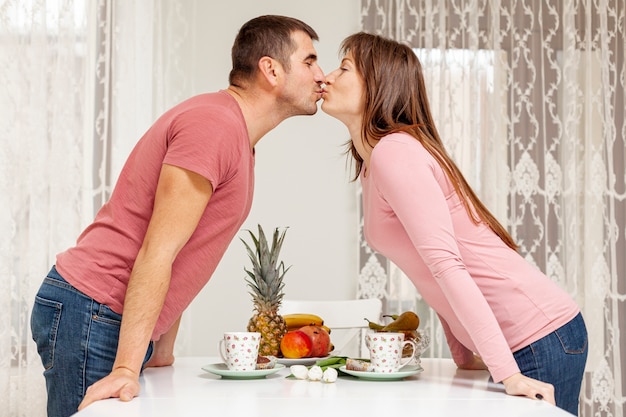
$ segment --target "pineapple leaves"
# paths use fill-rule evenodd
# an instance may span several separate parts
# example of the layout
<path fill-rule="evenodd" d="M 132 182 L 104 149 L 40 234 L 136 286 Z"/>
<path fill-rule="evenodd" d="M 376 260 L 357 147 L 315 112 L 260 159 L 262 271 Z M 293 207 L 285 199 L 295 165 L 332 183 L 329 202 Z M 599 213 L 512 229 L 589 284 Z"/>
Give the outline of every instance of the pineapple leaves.
<path fill-rule="evenodd" d="M 250 245 L 243 239 L 239 239 L 244 243 L 249 258 L 252 264 L 252 271 L 244 267 L 244 271 L 247 273 L 246 282 L 252 291 L 250 293 L 255 302 L 255 309 L 271 307 L 277 308 L 282 300 L 284 284 L 283 279 L 285 274 L 291 267 L 285 268 L 284 262 L 278 260 L 280 251 L 286 234 L 286 229 L 281 232 L 276 228 L 273 233 L 271 247 L 269 244 L 266 236 L 260 224 L 258 226 L 258 236 L 248 229 L 248 232 L 254 245 Z"/>

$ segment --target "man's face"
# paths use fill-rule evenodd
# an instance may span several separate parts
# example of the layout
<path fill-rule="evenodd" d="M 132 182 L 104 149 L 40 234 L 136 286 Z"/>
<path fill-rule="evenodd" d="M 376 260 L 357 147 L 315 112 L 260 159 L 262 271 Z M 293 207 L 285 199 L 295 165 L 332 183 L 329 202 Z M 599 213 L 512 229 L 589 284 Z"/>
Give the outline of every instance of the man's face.
<path fill-rule="evenodd" d="M 284 78 L 278 98 L 280 105 L 287 111 L 288 116 L 303 115 L 312 115 L 316 113 L 317 109 L 317 101 L 321 99 L 323 90 L 321 85 L 324 81 L 324 74 L 317 62 L 317 54 L 313 44 L 312 39 L 304 32 L 298 31 L 291 34 L 292 39 L 297 46 L 296 50 L 290 57 L 290 69 L 284 73 Z"/>

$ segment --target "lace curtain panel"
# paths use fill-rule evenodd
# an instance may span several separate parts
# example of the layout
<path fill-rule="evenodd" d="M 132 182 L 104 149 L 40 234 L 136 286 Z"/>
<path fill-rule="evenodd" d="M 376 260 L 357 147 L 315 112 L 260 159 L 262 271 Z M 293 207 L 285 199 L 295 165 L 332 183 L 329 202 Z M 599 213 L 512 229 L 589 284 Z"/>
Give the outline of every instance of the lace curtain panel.
<path fill-rule="evenodd" d="M 193 1 L 177 0 L 162 1 L 138 0 L 133 2 L 109 0 L 0 0 L 0 115 L 0 136 L 3 145 L 0 149 L 0 193 L 2 200 L 0 207 L 0 271 L 5 283 L 0 295 L 0 356 L 0 416 L 31 417 L 45 416 L 45 389 L 41 362 L 30 336 L 29 315 L 35 293 L 58 252 L 72 245 L 80 232 L 93 218 L 96 211 L 108 197 L 118 173 L 130 150 L 149 125 L 165 109 L 191 93 L 191 81 L 179 75 L 186 71 L 184 59 L 189 51 L 181 47 L 190 28 L 181 11 L 184 7 L 188 19 L 194 11 Z"/>
<path fill-rule="evenodd" d="M 84 68 L 87 27 L 87 17 L 83 2 L 66 2 L 63 9 L 49 10 L 44 2 L 5 1 L 0 3 L 0 82 L 3 90 L 0 96 L 0 135 L 2 142 L 0 149 L 0 164 L 3 172 L 0 178 L 2 247 L 0 251 L 0 268 L 4 283 L 0 296 L 3 307 L 0 312 L 0 396 L 3 400 L 0 416 L 43 416 L 45 397 L 40 361 L 30 335 L 28 320 L 36 285 L 41 282 L 42 272 L 47 270 L 57 248 L 71 243 L 72 236 L 80 229 L 83 182 L 81 171 L 86 97 L 83 86 L 86 81 Z M 72 203 L 60 205 L 59 200 Z M 57 218 L 52 225 L 49 218 Z"/>
<path fill-rule="evenodd" d="M 518 0 L 504 1 L 476 0 L 362 0 L 362 29 L 411 44 L 422 61 L 434 113 L 449 150 L 481 198 L 511 232 L 523 255 L 571 294 L 583 309 L 590 337 L 589 359 L 581 397 L 581 416 L 625 416 L 626 374 L 622 368 L 626 354 L 626 164 L 625 84 L 626 80 L 626 4 L 621 0 L 593 1 Z M 431 338 L 430 356 L 449 356 L 440 324 L 401 271 L 366 245 L 361 230 L 359 297 L 382 297 L 387 314 L 411 308 L 423 317 L 421 327 Z"/>

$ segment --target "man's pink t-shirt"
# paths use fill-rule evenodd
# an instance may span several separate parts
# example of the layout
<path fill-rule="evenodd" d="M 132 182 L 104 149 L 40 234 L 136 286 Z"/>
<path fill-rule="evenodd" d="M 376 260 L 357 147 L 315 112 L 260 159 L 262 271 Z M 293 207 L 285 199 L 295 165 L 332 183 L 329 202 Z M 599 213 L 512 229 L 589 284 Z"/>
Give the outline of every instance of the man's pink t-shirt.
<path fill-rule="evenodd" d="M 72 285 L 97 301 L 107 305 L 115 312 L 122 314 L 129 277 L 152 215 L 155 193 L 162 164 L 169 164 L 200 174 L 212 183 L 213 193 L 196 229 L 173 263 L 170 287 L 152 336 L 155 341 L 169 329 L 210 278 L 231 241 L 250 211 L 254 185 L 254 157 L 243 116 L 235 99 L 224 91 L 195 96 L 174 107 L 159 118 L 138 142 L 125 164 L 109 201 L 99 210 L 94 221 L 79 237 L 75 246 L 57 255 L 56 267 L 61 275 Z"/>
<path fill-rule="evenodd" d="M 512 353 L 547 335 L 573 319 L 579 312 L 579 308 L 570 296 L 544 274 L 509 247 L 486 225 L 473 223 L 447 176 L 435 159 L 416 139 L 406 133 L 395 133 L 382 138 L 373 150 L 368 170 L 360 174 L 363 191 L 364 231 L 366 239 L 372 248 L 389 258 L 409 277 L 425 300 L 436 312 L 441 319 L 454 360 L 460 364 L 467 362 L 474 352 L 482 356 L 496 383 L 520 371 Z"/>

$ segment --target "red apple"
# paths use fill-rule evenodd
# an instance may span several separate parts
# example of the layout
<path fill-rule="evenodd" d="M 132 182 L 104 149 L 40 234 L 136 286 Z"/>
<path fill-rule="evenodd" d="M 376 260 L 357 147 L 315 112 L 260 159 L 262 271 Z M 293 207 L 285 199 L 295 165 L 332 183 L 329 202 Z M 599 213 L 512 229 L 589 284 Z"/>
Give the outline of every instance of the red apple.
<path fill-rule="evenodd" d="M 311 356 L 313 345 L 312 341 L 307 334 L 299 330 L 294 330 L 286 333 L 283 337 L 280 344 L 280 350 L 285 358 L 297 359 Z"/>
<path fill-rule="evenodd" d="M 331 345 L 330 336 L 324 328 L 317 326 L 309 325 L 311 326 L 305 326 L 300 328 L 299 331 L 306 334 L 310 339 L 312 343 L 312 350 L 310 354 L 311 357 L 322 357 L 328 355 L 331 350 Z"/>

